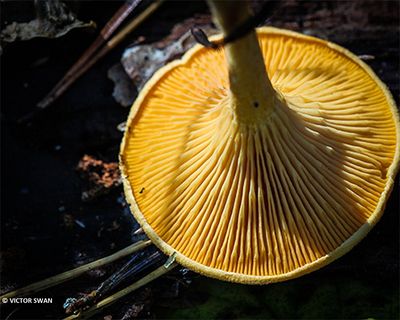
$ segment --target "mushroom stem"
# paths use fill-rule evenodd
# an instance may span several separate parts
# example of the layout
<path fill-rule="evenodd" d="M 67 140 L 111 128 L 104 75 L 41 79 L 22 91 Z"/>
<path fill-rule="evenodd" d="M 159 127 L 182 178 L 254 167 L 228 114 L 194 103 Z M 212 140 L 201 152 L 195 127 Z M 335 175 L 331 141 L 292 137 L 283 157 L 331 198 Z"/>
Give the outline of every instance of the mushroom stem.
<path fill-rule="evenodd" d="M 228 65 L 231 96 L 232 101 L 231 104 L 239 120 L 248 123 L 253 123 L 261 119 L 270 114 L 275 104 L 276 98 L 276 94 L 268 77 L 262 55 L 257 38 L 255 30 L 251 30 L 248 34 L 233 42 L 225 45 L 225 53 Z M 211 11 L 215 21 L 222 31 L 225 37 L 238 26 L 245 21 L 252 15 L 247 1 L 228 1 L 208 0 Z"/>

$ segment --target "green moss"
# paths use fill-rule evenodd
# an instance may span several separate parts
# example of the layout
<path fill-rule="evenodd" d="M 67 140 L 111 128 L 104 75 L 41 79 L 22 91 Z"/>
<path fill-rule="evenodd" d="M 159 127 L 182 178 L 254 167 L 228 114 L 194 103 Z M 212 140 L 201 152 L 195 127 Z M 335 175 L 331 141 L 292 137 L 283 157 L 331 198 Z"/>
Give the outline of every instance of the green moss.
<path fill-rule="evenodd" d="M 337 290 L 335 286 L 331 284 L 327 284 L 318 286 L 316 290 L 310 295 L 308 300 L 299 310 L 299 318 L 304 319 L 336 319 L 341 318 L 340 311 L 338 307 L 338 303 Z"/>
<path fill-rule="evenodd" d="M 263 302 L 269 309 L 275 318 L 281 319 L 285 319 L 298 318 L 297 313 L 298 297 L 296 297 L 296 287 L 292 285 L 289 281 L 288 283 L 282 283 L 274 284 L 264 288 L 261 298 Z"/>
<path fill-rule="evenodd" d="M 388 319 L 397 319 L 399 316 L 399 302 L 395 295 L 390 294 L 390 288 L 377 288 L 370 285 L 372 284 L 359 281 L 349 281 L 349 282 L 340 286 L 341 309 L 344 318 L 365 318 Z"/>
<path fill-rule="evenodd" d="M 186 303 L 178 307 L 172 305 L 168 310 L 164 309 L 161 318 L 176 319 L 323 319 L 399 319 L 399 312 L 398 289 L 394 283 L 390 286 L 383 286 L 379 280 L 372 281 L 368 279 L 354 279 L 346 277 L 338 278 L 309 276 L 286 282 L 262 286 L 250 286 L 228 283 L 204 278 L 200 278 L 193 282 L 187 290 L 191 292 Z"/>
<path fill-rule="evenodd" d="M 266 315 L 263 312 L 260 316 L 260 304 L 257 298 L 252 294 L 251 290 L 253 287 L 228 283 L 217 281 L 212 281 L 208 280 L 197 283 L 198 286 L 196 290 L 200 292 L 208 292 L 208 299 L 203 303 L 194 306 L 189 308 L 184 308 L 177 310 L 170 314 L 171 318 L 180 319 L 210 319 L 229 318 L 231 319 L 247 317 L 251 316 L 253 318 L 265 318 Z"/>

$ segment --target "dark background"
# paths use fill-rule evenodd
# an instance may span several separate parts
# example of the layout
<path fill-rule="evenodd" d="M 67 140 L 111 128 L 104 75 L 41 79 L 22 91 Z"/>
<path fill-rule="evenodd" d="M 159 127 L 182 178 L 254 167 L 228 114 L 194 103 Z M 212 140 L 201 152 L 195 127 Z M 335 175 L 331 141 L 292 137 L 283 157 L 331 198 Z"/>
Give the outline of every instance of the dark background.
<path fill-rule="evenodd" d="M 36 39 L 4 45 L 1 56 L 1 291 L 5 292 L 45 278 L 109 254 L 131 243 L 136 224 L 125 206 L 121 187 L 91 202 L 82 203 L 81 194 L 88 184 L 76 171 L 76 166 L 83 155 L 88 154 L 108 162 L 116 161 L 122 134 L 115 127 L 126 119 L 129 110 L 116 103 L 112 96 L 113 84 L 107 77 L 107 70 L 119 60 L 124 48 L 141 36 L 149 43 L 168 35 L 174 25 L 197 13 L 208 13 L 203 1 L 168 2 L 147 20 L 121 45 L 80 79 L 68 92 L 51 107 L 24 124 L 18 124 L 17 120 L 35 109 L 35 105 L 54 85 L 94 39 L 101 28 L 123 2 L 117 1 L 73 1 L 68 3 L 82 21 L 94 20 L 99 27 L 93 31 L 77 29 L 58 39 Z M 287 282 L 264 286 L 248 286 L 226 283 L 190 274 L 184 279 L 179 270 L 149 285 L 104 311 L 96 318 L 129 319 L 137 315 L 141 318 L 262 318 L 279 319 L 316 318 L 357 319 L 364 318 L 399 319 L 399 184 L 397 179 L 383 218 L 365 239 L 343 258 L 309 275 Z M 366 61 L 389 87 L 397 103 L 399 94 L 399 1 L 301 1 L 287 0 L 270 20 L 269 24 L 323 37 L 339 44 L 359 55 L 373 55 L 374 59 Z M 89 291 L 120 266 L 122 261 L 83 276 L 73 281 L 37 295 L 41 297 L 53 297 L 53 305 L 9 305 L 2 308 L 0 318 L 17 319 L 61 318 L 63 314 L 62 305 L 65 299 Z M 33 2 L 15 1 L 1 2 L 1 25 L 16 21 L 27 21 L 33 18 Z M 142 309 L 132 315 L 132 308 Z"/>

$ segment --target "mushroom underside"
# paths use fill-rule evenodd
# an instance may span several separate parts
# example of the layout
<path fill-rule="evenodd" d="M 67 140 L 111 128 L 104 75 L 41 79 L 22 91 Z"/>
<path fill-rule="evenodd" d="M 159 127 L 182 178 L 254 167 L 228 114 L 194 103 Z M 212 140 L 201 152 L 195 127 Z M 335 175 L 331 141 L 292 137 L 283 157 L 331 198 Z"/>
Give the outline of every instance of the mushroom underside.
<path fill-rule="evenodd" d="M 153 241 L 167 253 L 178 252 L 179 262 L 189 267 L 195 265 L 195 270 L 224 280 L 235 274 L 235 281 L 249 277 L 264 278 L 273 281 L 287 274 L 299 275 L 307 272 L 307 268 L 327 256 L 338 257 L 356 243 L 343 246 L 350 238 L 360 240 L 356 233 L 373 226 L 381 215 L 397 169 L 398 114 L 389 93 L 368 67 L 351 54 L 338 46 L 313 38 L 271 28 L 258 30 L 259 41 L 269 78 L 280 98 L 270 115 L 254 123 L 242 123 L 232 107 L 224 52 L 198 47 L 192 49 L 181 61 L 158 72 L 143 90 L 133 107 L 121 152 L 127 197 L 133 204 L 133 213 Z M 251 106 L 257 112 L 260 101 L 254 101 Z"/>

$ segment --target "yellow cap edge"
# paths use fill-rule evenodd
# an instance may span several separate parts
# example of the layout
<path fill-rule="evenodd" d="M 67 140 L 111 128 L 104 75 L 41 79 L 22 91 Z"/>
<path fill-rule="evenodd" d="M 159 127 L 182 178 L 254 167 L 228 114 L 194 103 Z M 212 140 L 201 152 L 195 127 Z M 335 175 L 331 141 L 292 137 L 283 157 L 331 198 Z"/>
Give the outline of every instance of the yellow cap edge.
<path fill-rule="evenodd" d="M 378 85 L 384 93 L 392 112 L 393 120 L 396 126 L 396 146 L 395 155 L 393 161 L 388 170 L 388 180 L 379 200 L 376 208 L 374 212 L 367 221 L 348 239 L 341 245 L 333 251 L 326 255 L 312 262 L 290 272 L 274 276 L 254 276 L 229 272 L 205 266 L 187 257 L 176 251 L 159 237 L 147 222 L 136 201 L 132 188 L 128 179 L 127 172 L 124 161 L 123 154 L 129 132 L 142 103 L 150 89 L 170 71 L 178 66 L 185 65 L 191 58 L 197 52 L 205 48 L 200 45 L 196 45 L 185 53 L 182 58 L 174 61 L 159 69 L 148 81 L 135 101 L 131 109 L 127 120 L 126 129 L 120 148 L 119 160 L 120 168 L 126 199 L 135 218 L 153 243 L 163 252 L 167 255 L 175 254 L 176 261 L 185 267 L 200 274 L 210 277 L 226 281 L 247 284 L 265 284 L 284 281 L 305 275 L 322 267 L 339 258 L 349 251 L 364 238 L 381 217 L 383 213 L 388 199 L 393 188 L 395 178 L 399 169 L 400 159 L 400 126 L 399 113 L 394 100 L 386 85 L 380 80 L 370 67 L 355 55 L 348 50 L 334 43 L 296 32 L 288 30 L 271 27 L 263 27 L 257 29 L 257 33 L 284 35 L 299 39 L 303 39 L 317 43 L 324 44 L 330 48 L 344 55 L 352 60 L 362 68 Z M 211 40 L 221 39 L 221 35 L 214 35 Z"/>

